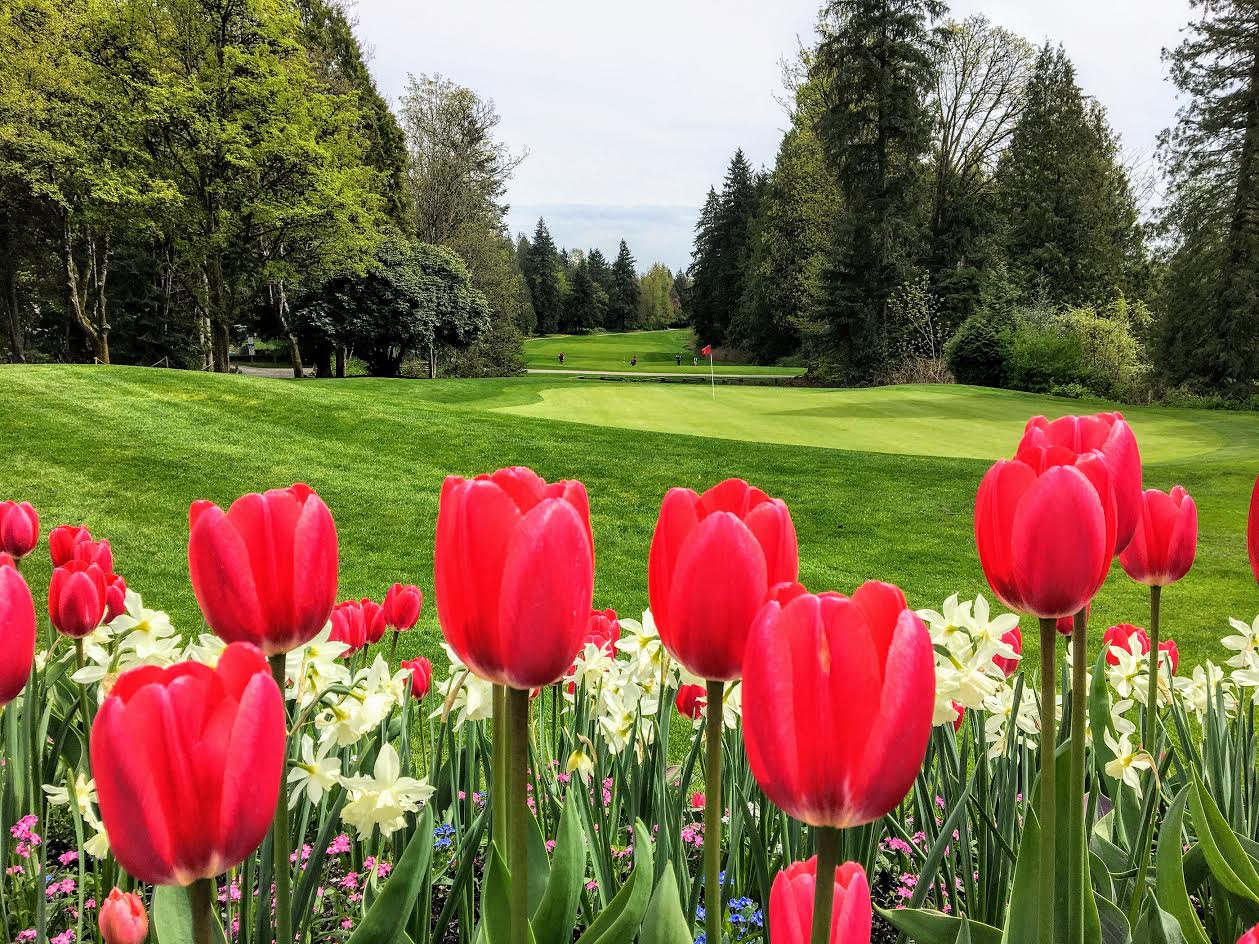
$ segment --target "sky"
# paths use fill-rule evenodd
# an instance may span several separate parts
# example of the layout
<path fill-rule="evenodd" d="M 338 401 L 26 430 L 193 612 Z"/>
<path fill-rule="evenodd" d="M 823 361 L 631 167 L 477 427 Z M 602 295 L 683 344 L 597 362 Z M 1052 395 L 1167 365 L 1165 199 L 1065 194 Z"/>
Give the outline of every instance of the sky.
<path fill-rule="evenodd" d="M 531 233 L 541 215 L 559 246 L 615 252 L 624 237 L 643 272 L 657 260 L 675 269 L 688 265 L 695 219 L 709 187 L 720 183 L 732 153 L 741 146 L 754 166 L 771 168 L 787 120 L 779 100 L 783 90 L 781 62 L 811 40 L 820 0 L 582 0 L 457 0 L 453 3 L 359 0 L 352 8 L 381 93 L 396 103 L 409 73 L 439 73 L 493 100 L 502 118 L 498 136 L 516 152 L 527 154 L 508 189 L 510 230 Z M 1158 132 L 1173 121 L 1177 101 L 1160 56 L 1163 48 L 1175 46 L 1190 15 L 1188 0 L 953 0 L 950 13 L 957 18 L 979 13 L 1035 42 L 1062 42 L 1077 66 L 1080 86 L 1106 106 L 1130 164 L 1148 169 Z"/>

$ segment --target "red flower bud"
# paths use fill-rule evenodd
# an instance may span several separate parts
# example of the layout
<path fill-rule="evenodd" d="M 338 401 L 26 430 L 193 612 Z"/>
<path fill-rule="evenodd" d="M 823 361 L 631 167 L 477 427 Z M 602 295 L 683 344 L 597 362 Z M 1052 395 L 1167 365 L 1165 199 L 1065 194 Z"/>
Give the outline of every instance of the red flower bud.
<path fill-rule="evenodd" d="M 14 566 L 0 566 L 0 708 L 9 703 L 22 691 L 30 677 L 34 659 L 36 640 L 36 619 L 33 598 L 25 581 Z"/>
<path fill-rule="evenodd" d="M 1177 484 L 1168 494 L 1153 488 L 1142 493 L 1140 520 L 1132 540 L 1120 556 L 1121 566 L 1132 579 L 1150 586 L 1167 586 L 1180 580 L 1192 566 L 1195 557 L 1198 533 L 1196 504 L 1183 488 Z"/>
<path fill-rule="evenodd" d="M 422 607 L 422 594 L 417 586 L 394 583 L 386 593 L 382 607 L 386 626 L 396 632 L 409 631 L 417 623 Z"/>
<path fill-rule="evenodd" d="M 76 541 L 73 546 L 71 559 L 85 563 L 98 565 L 106 577 L 107 583 L 111 580 L 114 574 L 114 562 L 110 542 L 106 539 L 95 541 L 88 539 Z"/>
<path fill-rule="evenodd" d="M 1178 669 L 1179 657 L 1177 643 L 1171 639 L 1167 639 L 1159 644 L 1158 648 L 1160 653 L 1165 654 L 1170 667 L 1171 674 L 1175 675 Z"/>
<path fill-rule="evenodd" d="M 411 660 L 404 660 L 399 664 L 410 672 L 411 692 L 415 699 L 421 700 L 430 692 L 432 677 L 432 665 L 430 660 L 424 657 L 418 657 Z"/>
<path fill-rule="evenodd" d="M 1251 568 L 1256 580 L 1259 581 L 1259 477 L 1257 477 L 1252 494 L 1248 517 L 1247 537 L 1248 551 Z"/>
<path fill-rule="evenodd" d="M 49 589 L 49 616 L 54 627 L 63 634 L 72 638 L 82 638 L 93 632 L 103 622 L 107 605 L 107 578 L 98 564 L 72 560 L 53 571 Z"/>
<path fill-rule="evenodd" d="M 124 578 L 119 575 L 115 575 L 108 582 L 106 588 L 106 610 L 102 622 L 107 624 L 126 610 L 125 602 L 127 587 Z"/>
<path fill-rule="evenodd" d="M 309 486 L 298 484 L 288 488 L 246 495 L 234 502 L 226 513 L 209 501 L 195 501 L 190 509 L 189 568 L 195 595 L 210 628 L 226 642 L 245 641 L 256 645 L 268 656 L 287 652 L 310 641 L 322 630 L 336 601 L 338 548 L 335 525 L 327 506 Z"/>
<path fill-rule="evenodd" d="M 703 715 L 706 703 L 706 688 L 701 685 L 687 684 L 680 687 L 675 700 L 675 707 L 680 714 L 693 720 L 698 719 Z"/>
<path fill-rule="evenodd" d="M 104 944 L 142 944 L 147 939 L 149 924 L 147 913 L 141 898 L 133 893 L 124 893 L 115 886 L 107 898 L 100 906 L 98 917 L 98 925 Z"/>
<path fill-rule="evenodd" d="M 1119 664 L 1119 657 L 1110 651 L 1110 647 L 1114 646 L 1125 650 L 1134 655 L 1143 655 L 1148 653 L 1150 644 L 1149 638 L 1145 629 L 1131 624 L 1124 623 L 1108 627 L 1103 633 L 1103 645 L 1106 649 L 1107 655 L 1107 663 L 1113 666 Z"/>
<path fill-rule="evenodd" d="M 1021 659 L 1003 657 L 999 655 L 993 655 L 992 663 L 1008 678 L 1016 672 Z M 1016 626 L 1002 636 L 1002 641 L 1010 645 L 1016 654 L 1021 656 L 1022 650 L 1022 636 L 1020 627 Z"/>
<path fill-rule="evenodd" d="M 729 478 L 700 495 L 689 489 L 673 488 L 665 495 L 652 541 L 649 559 L 649 596 L 652 613 L 662 641 L 672 655 L 694 675 L 715 681 L 739 678 L 749 629 L 772 586 L 796 581 L 798 570 L 797 538 L 787 505 L 740 480 Z"/>
<path fill-rule="evenodd" d="M 849 827 L 871 822 L 896 807 L 906 795 L 922 765 L 931 731 L 935 697 L 934 653 L 928 631 L 895 585 L 868 581 L 849 598 L 837 593 L 799 595 L 784 606 L 771 600 L 761 610 L 750 632 L 743 670 L 743 718 L 749 766 L 769 799 L 791 816 L 813 826 Z"/>
<path fill-rule="evenodd" d="M 458 656 L 481 678 L 525 691 L 557 682 L 572 663 L 588 623 L 593 593 L 594 555 L 586 490 L 579 481 L 547 483 L 533 471 L 518 466 L 468 480 L 452 475 L 443 484 L 436 531 L 435 588 L 438 615 L 444 637 Z"/>
<path fill-rule="evenodd" d="M 379 640 L 385 632 L 385 623 L 382 608 L 368 597 L 360 601 L 348 601 L 336 604 L 330 615 L 331 627 L 330 640 L 348 645 L 345 655 L 350 655 Z"/>
<path fill-rule="evenodd" d="M 37 544 L 39 537 L 39 517 L 34 507 L 28 502 L 19 503 L 11 501 L 0 502 L 0 550 L 18 561 L 32 552 Z"/>
<path fill-rule="evenodd" d="M 53 567 L 60 567 L 74 559 L 75 547 L 80 543 L 92 541 L 91 535 L 86 527 L 71 525 L 61 525 L 53 528 L 49 535 L 49 551 Z"/>
<path fill-rule="evenodd" d="M 127 872 L 144 883 L 186 885 L 197 879 L 215 877 L 238 864 L 258 847 L 268 830 L 276 807 L 284 761 L 286 732 L 283 699 L 261 651 L 251 644 L 236 642 L 226 647 L 215 668 L 189 661 L 166 668 L 143 666 L 124 673 L 111 689 L 95 719 L 91 739 L 91 768 L 97 783 L 100 813 L 114 856 Z"/>
<path fill-rule="evenodd" d="M 806 861 L 793 863 L 775 877 L 770 894 L 770 944 L 810 944 L 817 875 L 817 856 Z M 859 864 L 848 862 L 837 867 L 835 872 L 833 907 L 829 944 L 869 944 L 872 932 L 873 913 L 867 877 Z"/>

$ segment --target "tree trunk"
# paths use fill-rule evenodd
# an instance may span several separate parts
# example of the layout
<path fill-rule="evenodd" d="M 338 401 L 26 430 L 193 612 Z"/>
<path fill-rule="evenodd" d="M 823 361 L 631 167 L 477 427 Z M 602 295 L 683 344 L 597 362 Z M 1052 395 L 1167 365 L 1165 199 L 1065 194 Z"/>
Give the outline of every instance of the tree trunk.
<path fill-rule="evenodd" d="M 86 269 L 81 273 L 74 252 L 74 228 L 72 218 L 68 210 L 64 218 L 63 239 L 63 250 L 67 290 L 72 318 L 86 335 L 95 353 L 96 359 L 105 365 L 109 363 L 105 286 L 108 268 L 108 242 L 104 240 L 99 251 L 89 230 L 86 241 L 88 247 Z"/>
<path fill-rule="evenodd" d="M 229 328 L 227 324 L 218 318 L 211 320 L 211 335 L 212 367 L 215 372 L 225 373 L 230 371 Z"/>
<path fill-rule="evenodd" d="M 20 315 L 18 304 L 17 280 L 11 266 L 6 267 L 5 276 L 5 289 L 4 294 L 8 317 L 8 329 L 12 359 L 16 364 L 25 362 L 23 336 Z"/>
<path fill-rule="evenodd" d="M 302 361 L 299 341 L 295 334 L 289 333 L 288 336 L 291 361 L 293 373 L 295 379 L 301 379 L 304 375 L 304 369 Z"/>
<path fill-rule="evenodd" d="M 331 363 L 332 353 L 330 344 L 325 340 L 316 341 L 314 356 L 317 378 L 329 378 L 333 376 Z"/>
<path fill-rule="evenodd" d="M 335 348 L 335 377 L 344 379 L 346 375 L 346 349 L 343 345 L 337 344 Z"/>
<path fill-rule="evenodd" d="M 428 353 L 429 379 L 436 379 L 437 375 L 437 369 L 435 344 L 430 343 Z"/>

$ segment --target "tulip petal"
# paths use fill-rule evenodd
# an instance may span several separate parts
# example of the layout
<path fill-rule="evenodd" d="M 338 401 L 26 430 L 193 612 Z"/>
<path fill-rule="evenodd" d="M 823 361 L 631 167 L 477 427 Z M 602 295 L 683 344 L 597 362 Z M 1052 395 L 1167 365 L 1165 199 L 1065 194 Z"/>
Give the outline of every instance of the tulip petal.
<path fill-rule="evenodd" d="M 206 621 L 214 632 L 227 642 L 240 641 L 261 642 L 266 620 L 260 601 L 249 550 L 244 540 L 226 514 L 218 506 L 202 506 L 190 515 L 193 521 L 188 544 L 189 569 L 195 595 Z"/>
<path fill-rule="evenodd" d="M 672 488 L 664 496 L 650 548 L 648 566 L 649 604 L 656 623 L 665 633 L 670 622 L 668 604 L 677 558 L 686 539 L 699 522 L 698 504 L 699 496 L 690 489 Z"/>

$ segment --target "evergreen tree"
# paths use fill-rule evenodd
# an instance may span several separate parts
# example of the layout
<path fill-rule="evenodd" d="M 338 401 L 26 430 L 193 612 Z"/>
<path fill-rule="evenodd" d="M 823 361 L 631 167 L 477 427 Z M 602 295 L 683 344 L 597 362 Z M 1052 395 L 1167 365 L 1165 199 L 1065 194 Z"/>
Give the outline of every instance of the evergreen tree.
<path fill-rule="evenodd" d="M 563 315 L 563 293 L 559 277 L 560 259 L 555 245 L 543 219 L 539 218 L 532 241 L 528 246 L 525 275 L 530 292 L 539 332 L 546 334 L 558 332 Z"/>
<path fill-rule="evenodd" d="M 570 289 L 565 301 L 565 323 L 564 330 L 575 333 L 581 333 L 599 325 L 601 321 L 596 293 L 597 287 L 592 278 L 588 263 L 584 257 L 575 264 L 570 281 Z"/>
<path fill-rule="evenodd" d="M 884 366 L 888 339 L 887 304 L 895 289 L 909 278 L 923 250 L 923 158 L 930 146 L 931 118 L 926 99 L 934 78 L 932 21 L 944 12 L 940 0 L 831 0 L 824 12 L 822 42 L 818 49 L 817 67 L 828 87 L 826 105 L 816 129 L 841 198 L 832 263 L 826 275 L 819 330 L 811 336 L 810 357 L 817 369 L 849 381 L 868 381 Z"/>
<path fill-rule="evenodd" d="M 1011 273 L 1027 293 L 1036 292 L 1056 304 L 1085 304 L 1107 301 L 1119 294 L 1138 292 L 1144 249 L 1128 178 L 1119 162 L 1118 143 L 1099 104 L 1086 101 L 1075 79 L 1075 69 L 1063 49 L 1046 44 L 1040 51 L 1028 85 L 1026 104 L 998 166 L 996 200 L 1005 228 L 1004 247 Z"/>
<path fill-rule="evenodd" d="M 1175 241 L 1167 276 L 1165 312 L 1159 338 L 1158 365 L 1169 380 L 1245 396 L 1253 394 L 1259 375 L 1259 27 L 1259 6 L 1252 0 L 1192 0 L 1191 6 L 1201 10 L 1201 19 L 1191 24 L 1186 39 L 1170 56 L 1172 79 L 1186 99 L 1175 128 L 1165 134 L 1164 145 L 1170 188 L 1164 223 Z"/>
<path fill-rule="evenodd" d="M 636 263 L 625 241 L 621 239 L 618 254 L 611 268 L 610 282 L 608 294 L 607 328 L 624 331 L 637 326 L 639 302 L 639 287 L 636 269 Z"/>
<path fill-rule="evenodd" d="M 597 248 L 592 248 L 586 257 L 590 275 L 594 282 L 606 291 L 611 287 L 611 267 L 603 253 Z"/>
<path fill-rule="evenodd" d="M 729 327 L 742 297 L 750 251 L 750 225 L 757 209 L 759 185 L 743 152 L 739 148 L 731 160 L 720 197 L 711 189 L 697 224 L 692 266 L 690 272 L 693 285 L 690 313 L 698 339 L 704 343 L 722 344 L 726 342 Z"/>

